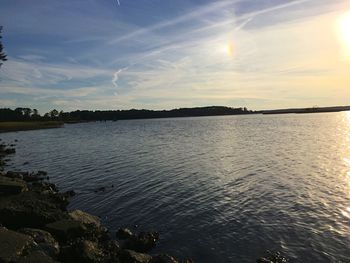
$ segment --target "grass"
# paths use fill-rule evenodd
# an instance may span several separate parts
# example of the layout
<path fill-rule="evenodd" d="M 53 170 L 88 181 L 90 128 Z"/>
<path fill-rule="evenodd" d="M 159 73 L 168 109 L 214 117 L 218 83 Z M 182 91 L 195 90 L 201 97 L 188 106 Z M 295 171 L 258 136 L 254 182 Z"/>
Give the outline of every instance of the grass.
<path fill-rule="evenodd" d="M 46 129 L 49 128 L 57 128 L 62 127 L 64 123 L 59 121 L 19 121 L 17 122 L 0 122 L 0 132 L 25 131 L 24 130 Z"/>

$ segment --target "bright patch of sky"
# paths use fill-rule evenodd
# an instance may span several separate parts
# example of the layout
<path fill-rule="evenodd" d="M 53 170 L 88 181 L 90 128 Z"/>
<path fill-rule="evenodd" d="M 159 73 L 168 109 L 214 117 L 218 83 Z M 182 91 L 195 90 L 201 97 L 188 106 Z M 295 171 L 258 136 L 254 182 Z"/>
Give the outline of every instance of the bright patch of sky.
<path fill-rule="evenodd" d="M 292 1 L 274 0 L 223 0 L 219 1 L 199 0 L 51 0 L 2 0 L 0 6 L 0 23 L 3 27 L 3 41 L 8 58 L 0 70 L 0 107 L 28 106 L 44 112 L 53 108 L 66 110 L 85 109 L 126 109 L 133 108 L 166 109 L 181 107 L 220 105 L 258 109 L 342 105 L 350 105 L 350 45 L 345 42 L 350 36 L 337 29 L 347 27 L 339 22 L 350 10 L 350 0 L 296 0 Z"/>

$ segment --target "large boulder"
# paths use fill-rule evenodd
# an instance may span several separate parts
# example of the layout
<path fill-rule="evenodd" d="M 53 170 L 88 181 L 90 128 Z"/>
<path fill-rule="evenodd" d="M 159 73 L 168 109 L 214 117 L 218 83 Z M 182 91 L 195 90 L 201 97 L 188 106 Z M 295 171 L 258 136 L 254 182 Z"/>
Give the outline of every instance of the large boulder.
<path fill-rule="evenodd" d="M 123 240 L 123 239 L 127 239 L 134 238 L 135 236 L 134 234 L 130 229 L 126 228 L 120 228 L 116 233 L 116 237 Z"/>
<path fill-rule="evenodd" d="M 8 171 L 7 171 L 5 175 L 7 177 L 12 178 L 23 179 L 24 175 L 27 175 L 28 173 L 29 172 L 22 173 L 24 172 Z"/>
<path fill-rule="evenodd" d="M 118 257 L 119 259 L 119 253 L 121 249 L 120 248 L 119 244 L 116 240 L 110 239 L 110 240 L 103 242 L 102 243 L 104 249 L 106 253 L 105 257 L 109 259 L 108 263 L 109 262 L 119 262 Z"/>
<path fill-rule="evenodd" d="M 65 219 L 57 221 L 47 224 L 45 227 L 46 230 L 52 234 L 58 239 L 62 241 L 64 241 L 80 237 L 84 237 L 87 233 L 87 229 L 85 225 L 81 222 L 70 219 Z"/>
<path fill-rule="evenodd" d="M 45 195 L 52 195 L 56 194 L 56 196 L 62 199 L 62 203 L 68 203 L 68 199 L 67 201 L 63 201 L 63 199 L 66 199 L 64 195 L 63 197 L 62 194 L 58 194 L 58 190 L 55 184 L 49 183 L 50 182 L 45 182 L 39 181 L 41 182 L 32 182 L 29 186 L 29 190 L 32 191 Z"/>
<path fill-rule="evenodd" d="M 35 243 L 33 239 L 29 236 L 4 228 L 0 228 L 0 262 L 5 262 L 3 263 L 11 262 L 15 261 L 24 254 L 25 251 L 35 246 Z"/>
<path fill-rule="evenodd" d="M 8 195 L 12 195 L 17 194 L 24 192 L 28 190 L 26 183 L 23 180 L 15 178 L 10 178 L 2 176 L 0 178 L 0 196 Z"/>
<path fill-rule="evenodd" d="M 123 248 L 128 249 L 134 250 L 138 252 L 143 252 L 141 253 L 147 252 L 153 248 L 154 248 L 159 238 L 159 233 L 157 232 L 142 232 L 137 235 L 138 236 L 133 236 L 125 241 L 123 244 Z"/>
<path fill-rule="evenodd" d="M 61 258 L 61 261 L 66 262 L 71 262 L 92 263 L 96 263 L 101 262 L 103 258 L 104 260 L 104 255 L 103 251 L 99 246 L 97 242 L 81 239 L 74 240 L 76 241 L 70 243 L 66 246 L 62 248 Z"/>
<path fill-rule="evenodd" d="M 68 213 L 73 220 L 78 221 L 86 225 L 96 225 L 94 226 L 99 227 L 101 226 L 100 219 L 96 216 L 94 216 L 80 210 L 75 210 Z"/>
<path fill-rule="evenodd" d="M 42 251 L 38 250 L 33 250 L 35 251 L 31 251 L 26 255 L 20 258 L 15 262 L 18 263 L 60 263 L 52 258 L 46 254 Z"/>
<path fill-rule="evenodd" d="M 131 250 L 122 250 L 119 257 L 120 261 L 124 263 L 147 263 L 151 262 L 152 258 L 150 255 L 136 252 Z"/>
<path fill-rule="evenodd" d="M 18 230 L 19 232 L 27 235 L 32 237 L 35 242 L 37 243 L 41 250 L 45 252 L 48 255 L 54 257 L 58 256 L 59 252 L 60 252 L 60 248 L 58 243 L 49 232 L 39 229 L 27 228 L 23 228 Z"/>
<path fill-rule="evenodd" d="M 40 228 L 45 225 L 52 222 L 69 217 L 62 209 L 64 200 L 61 200 L 59 196 L 55 194 L 49 195 L 43 195 L 39 193 L 30 191 L 11 196 L 6 196 L 0 199 L 0 222 L 5 226 L 11 228 L 21 228 L 25 227 L 36 228 Z"/>

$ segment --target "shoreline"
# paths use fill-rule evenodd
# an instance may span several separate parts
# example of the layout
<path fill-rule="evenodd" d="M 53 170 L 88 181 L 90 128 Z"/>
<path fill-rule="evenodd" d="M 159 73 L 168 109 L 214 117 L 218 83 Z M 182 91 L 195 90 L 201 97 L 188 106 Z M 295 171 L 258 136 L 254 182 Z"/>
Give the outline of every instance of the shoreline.
<path fill-rule="evenodd" d="M 24 131 L 31 130 L 44 129 L 59 128 L 64 126 L 64 122 L 58 121 L 10 121 L 8 122 L 0 122 L 0 133 L 11 132 Z"/>

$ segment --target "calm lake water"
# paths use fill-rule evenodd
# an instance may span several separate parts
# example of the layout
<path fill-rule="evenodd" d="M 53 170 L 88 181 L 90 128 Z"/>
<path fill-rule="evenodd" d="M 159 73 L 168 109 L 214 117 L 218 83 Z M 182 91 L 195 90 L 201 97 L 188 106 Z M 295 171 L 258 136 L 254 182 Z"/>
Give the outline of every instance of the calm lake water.
<path fill-rule="evenodd" d="M 295 262 L 350 262 L 350 113 L 335 113 L 295 115 L 264 115 L 161 119 L 89 123 L 66 125 L 65 128 L 1 134 L 3 140 L 9 142 L 18 139 L 17 152 L 12 161 L 13 165 L 24 170 L 47 170 L 52 181 L 58 184 L 61 190 L 76 190 L 78 195 L 72 199 L 71 208 L 79 208 L 100 216 L 111 231 L 123 226 L 133 227 L 138 224 L 138 230 L 155 229 L 161 233 L 161 240 L 155 252 L 162 251 L 182 258 L 189 257 L 200 263 L 226 262 L 253 262 L 268 249 L 280 251 Z M 104 192 L 94 193 L 93 189 L 104 186 L 110 187 Z"/>

